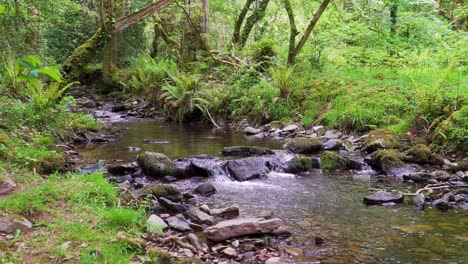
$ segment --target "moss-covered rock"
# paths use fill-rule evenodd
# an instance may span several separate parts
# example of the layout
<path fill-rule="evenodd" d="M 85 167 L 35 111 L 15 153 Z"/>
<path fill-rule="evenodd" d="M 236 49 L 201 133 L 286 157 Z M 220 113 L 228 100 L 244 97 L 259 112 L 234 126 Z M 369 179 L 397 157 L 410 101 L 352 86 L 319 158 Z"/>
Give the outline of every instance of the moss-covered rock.
<path fill-rule="evenodd" d="M 322 142 L 318 139 L 314 138 L 295 138 L 290 140 L 283 146 L 283 147 L 288 150 L 295 153 L 304 154 L 313 154 L 321 152 L 323 150 L 323 146 Z"/>
<path fill-rule="evenodd" d="M 379 150 L 372 153 L 369 160 L 366 161 L 374 168 L 381 171 L 388 175 L 392 174 L 392 171 L 399 168 L 405 168 L 405 163 L 401 160 L 405 158 L 403 154 L 395 150 Z"/>
<path fill-rule="evenodd" d="M 287 172 L 290 173 L 298 173 L 307 171 L 313 168 L 319 168 L 318 164 L 314 164 L 314 160 L 312 158 L 304 156 L 297 156 L 292 159 L 292 160 L 288 162 Z"/>
<path fill-rule="evenodd" d="M 456 150 L 467 151 L 468 149 L 468 105 L 464 105 L 460 110 L 454 112 L 446 119 L 439 124 L 434 131 L 432 138 L 432 143 L 436 145 L 440 148 L 449 151 L 458 151 Z"/>
<path fill-rule="evenodd" d="M 423 144 L 418 144 L 414 146 L 408 151 L 408 155 L 410 155 L 405 159 L 408 161 L 420 164 L 428 164 L 443 165 L 444 161 L 443 162 L 443 158 L 433 153 L 429 147 Z"/>
<path fill-rule="evenodd" d="M 328 171 L 335 170 L 343 170 L 347 169 L 347 159 L 334 152 L 329 151 L 325 151 L 320 157 L 321 163 L 321 169 L 324 170 Z"/>
<path fill-rule="evenodd" d="M 454 164 L 451 167 L 450 165 L 450 170 L 454 172 L 461 171 L 468 171 L 468 159 L 464 159 L 464 160 L 459 161 Z"/>
<path fill-rule="evenodd" d="M 10 140 L 10 139 L 7 133 L 2 131 L 0 131 L 0 159 L 6 159 L 8 155 L 8 148 Z"/>
<path fill-rule="evenodd" d="M 144 153 L 137 156 L 137 161 L 142 168 L 144 173 L 149 176 L 158 177 L 163 177 L 168 175 L 177 177 L 181 176 L 181 172 L 168 157 L 161 153 L 149 152 L 148 151 Z"/>
<path fill-rule="evenodd" d="M 179 202 L 182 201 L 183 197 L 181 191 L 177 188 L 171 185 L 156 184 L 156 185 L 147 186 L 141 189 L 140 194 L 142 196 L 152 195 L 153 196 L 157 198 L 159 198 L 163 197 L 175 202 Z"/>
<path fill-rule="evenodd" d="M 369 133 L 368 137 L 364 143 L 364 150 L 370 153 L 371 153 L 379 149 L 392 149 L 397 148 L 399 147 L 399 143 L 396 136 L 391 130 L 387 129 L 377 129 L 379 130 L 374 130 Z"/>
<path fill-rule="evenodd" d="M 36 169 L 37 169 L 38 173 L 43 174 L 48 174 L 53 173 L 57 171 L 61 171 L 65 169 L 67 165 L 67 161 L 63 155 L 59 153 L 48 155 L 47 155 L 43 157 L 38 161 Z"/>

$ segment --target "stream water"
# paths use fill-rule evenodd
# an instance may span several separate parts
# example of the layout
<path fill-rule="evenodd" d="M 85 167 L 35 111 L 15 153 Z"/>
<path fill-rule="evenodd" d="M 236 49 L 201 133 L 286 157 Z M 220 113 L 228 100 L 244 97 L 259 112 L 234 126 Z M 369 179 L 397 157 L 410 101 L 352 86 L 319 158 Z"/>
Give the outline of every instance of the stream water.
<path fill-rule="evenodd" d="M 218 191 L 215 195 L 204 200 L 213 208 L 234 205 L 241 207 L 241 216 L 254 216 L 268 212 L 272 212 L 290 226 L 294 234 L 292 247 L 302 248 L 307 256 L 315 258 L 323 263 L 468 263 L 468 212 L 461 209 L 455 209 L 445 212 L 430 208 L 419 212 L 413 205 L 381 206 L 365 206 L 361 199 L 375 189 L 401 190 L 405 192 L 414 191 L 414 187 L 400 182 L 383 180 L 377 176 L 364 173 L 358 174 L 324 174 L 316 172 L 305 175 L 297 175 L 273 173 L 266 178 L 245 182 L 232 181 L 223 177 L 214 177 L 208 180 L 214 184 Z M 248 138 L 240 134 L 225 130 L 213 130 L 197 126 L 156 121 L 134 121 L 112 124 L 123 130 L 123 135 L 116 143 L 88 146 L 83 155 L 90 160 L 105 160 L 110 163 L 117 161 L 133 162 L 139 151 L 130 148 L 135 146 L 143 151 L 154 151 L 162 153 L 172 158 L 176 158 L 200 154 L 219 156 L 223 146 L 254 145 L 277 149 L 281 148 L 282 142 L 271 139 L 262 139 Z M 317 235 L 325 237 L 325 243 L 318 246 L 313 241 Z M 146 144 L 144 140 L 154 140 L 153 144 Z M 194 185 L 181 183 L 181 188 Z"/>

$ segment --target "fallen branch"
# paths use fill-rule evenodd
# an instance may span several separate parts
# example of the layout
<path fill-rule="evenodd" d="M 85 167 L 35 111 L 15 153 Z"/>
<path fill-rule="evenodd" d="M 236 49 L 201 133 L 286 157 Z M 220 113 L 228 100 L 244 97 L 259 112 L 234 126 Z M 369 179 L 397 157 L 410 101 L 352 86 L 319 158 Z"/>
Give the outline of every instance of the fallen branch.
<path fill-rule="evenodd" d="M 430 184 L 426 186 L 423 188 L 419 189 L 414 193 L 405 193 L 402 195 L 409 196 L 415 196 L 419 194 L 424 191 L 434 190 L 450 188 L 450 186 L 445 184 L 446 183 L 441 183 L 443 184 Z"/>
<path fill-rule="evenodd" d="M 163 245 L 164 244 L 168 244 L 170 243 L 175 244 L 183 248 L 184 248 L 188 249 L 194 253 L 197 253 L 197 250 L 193 246 L 183 242 L 178 238 L 175 236 L 170 236 L 162 240 Z"/>

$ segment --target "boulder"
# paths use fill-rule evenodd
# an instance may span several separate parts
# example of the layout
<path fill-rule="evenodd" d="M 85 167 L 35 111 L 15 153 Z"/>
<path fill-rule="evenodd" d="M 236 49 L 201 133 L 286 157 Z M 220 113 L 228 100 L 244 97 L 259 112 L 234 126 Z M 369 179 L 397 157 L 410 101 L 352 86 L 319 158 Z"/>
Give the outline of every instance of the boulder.
<path fill-rule="evenodd" d="M 290 140 L 282 147 L 294 153 L 305 154 L 313 154 L 321 152 L 323 150 L 323 146 L 322 142 L 318 139 L 314 138 L 295 138 Z"/>
<path fill-rule="evenodd" d="M 212 195 L 212 194 L 216 193 L 216 188 L 210 183 L 204 183 L 195 188 L 194 193 L 199 195 L 206 196 Z"/>
<path fill-rule="evenodd" d="M 257 147 L 253 146 L 235 146 L 231 147 L 227 147 L 223 148 L 222 153 L 223 156 L 239 156 L 248 157 L 252 156 L 271 155 L 275 153 L 271 150 L 266 148 Z"/>
<path fill-rule="evenodd" d="M 173 212 L 182 213 L 186 212 L 188 209 L 189 208 L 185 205 L 179 203 L 173 202 L 163 197 L 162 197 L 158 199 L 158 200 L 161 205 L 168 210 Z"/>
<path fill-rule="evenodd" d="M 214 222 L 214 218 L 211 216 L 205 213 L 199 209 L 194 207 L 184 213 L 184 215 L 192 221 L 196 223 L 199 223 L 207 225 L 212 225 Z"/>
<path fill-rule="evenodd" d="M 228 219 L 230 219 L 235 218 L 239 216 L 239 208 L 235 206 L 231 206 L 231 207 L 215 209 L 211 209 L 211 215 L 217 217 Z"/>
<path fill-rule="evenodd" d="M 0 217 L 0 233 L 3 233 L 9 235 L 13 235 L 19 230 L 23 232 L 27 230 L 32 228 L 32 223 L 25 218 L 21 216 L 17 215 L 8 215 Z"/>
<path fill-rule="evenodd" d="M 333 170 L 345 170 L 347 167 L 347 159 L 334 152 L 326 151 L 320 157 L 322 170 L 330 171 Z"/>
<path fill-rule="evenodd" d="M 160 217 L 155 214 L 152 214 L 147 220 L 146 222 L 149 227 L 150 225 L 150 230 L 151 228 L 151 226 L 157 226 L 164 230 L 165 229 L 169 226 L 160 218 Z"/>
<path fill-rule="evenodd" d="M 301 156 L 296 156 L 288 162 L 286 172 L 291 173 L 299 173 L 307 171 L 312 169 L 313 168 L 319 168 L 319 164 L 317 159 L 309 158 L 311 157 Z"/>
<path fill-rule="evenodd" d="M 441 210 L 447 210 L 449 206 L 449 202 L 452 200 L 454 200 L 454 195 L 451 193 L 446 193 L 439 199 L 435 200 L 432 204 L 437 208 Z"/>
<path fill-rule="evenodd" d="M 235 160 L 231 160 L 226 163 L 226 168 L 229 173 L 235 180 L 240 181 L 245 181 L 260 177 L 264 175 L 270 171 L 267 162 L 263 159 L 259 157 L 252 157 L 243 159 Z"/>
<path fill-rule="evenodd" d="M 175 202 L 179 202 L 182 201 L 183 197 L 182 192 L 177 188 L 171 185 L 161 184 L 157 184 L 153 185 L 147 186 L 140 190 L 140 196 L 144 196 L 151 195 L 155 197 L 156 198 L 161 198 L 163 197 Z"/>
<path fill-rule="evenodd" d="M 408 152 L 408 156 L 406 158 L 407 161 L 419 164 L 427 164 L 442 165 L 445 163 L 444 162 L 443 158 L 438 155 L 434 154 L 428 146 L 422 144 L 418 144 L 409 149 Z"/>
<path fill-rule="evenodd" d="M 402 160 L 405 156 L 399 152 L 395 150 L 379 150 L 374 152 L 370 155 L 370 159 L 365 160 L 371 167 L 384 173 L 388 176 L 401 176 L 407 174 L 413 173 L 416 171 L 412 167 L 405 164 Z"/>
<path fill-rule="evenodd" d="M 383 191 L 379 191 L 375 193 L 364 198 L 363 201 L 366 205 L 376 205 L 393 202 L 394 203 L 403 203 L 404 197 L 400 194 L 395 194 Z"/>
<path fill-rule="evenodd" d="M 134 174 L 138 169 L 138 164 L 134 163 L 127 163 L 125 164 L 112 164 L 106 165 L 107 171 L 109 173 L 112 175 L 116 175 L 121 176 L 125 175 Z"/>
<path fill-rule="evenodd" d="M 282 220 L 277 218 L 270 219 L 266 220 L 261 218 L 245 218 L 241 219 L 238 219 L 222 221 L 215 225 L 207 228 L 204 232 L 205 236 L 210 240 L 215 241 L 223 241 L 231 238 L 249 235 L 264 234 L 270 233 L 282 225 Z"/>
<path fill-rule="evenodd" d="M 163 177 L 168 175 L 177 176 L 175 177 L 182 176 L 182 173 L 168 157 L 162 154 L 153 152 L 146 152 L 137 156 L 137 160 L 138 164 L 143 168 L 143 171 L 146 175 L 156 177 Z"/>
<path fill-rule="evenodd" d="M 257 134 L 261 132 L 261 129 L 257 129 L 249 126 L 243 129 L 243 133 L 247 135 L 253 135 Z"/>
<path fill-rule="evenodd" d="M 170 227 L 175 230 L 183 232 L 188 231 L 192 231 L 192 229 L 190 226 L 190 224 L 184 216 L 180 214 L 178 214 L 178 215 L 167 218 L 166 220 L 169 226 Z"/>
<path fill-rule="evenodd" d="M 339 150 L 343 148 L 343 144 L 341 140 L 337 139 L 330 139 L 323 143 L 324 147 L 324 150 Z"/>
<path fill-rule="evenodd" d="M 8 194 L 13 191 L 16 188 L 16 184 L 13 180 L 8 177 L 4 176 L 0 176 L 0 195 Z"/>
<path fill-rule="evenodd" d="M 370 132 L 364 143 L 364 150 L 369 153 L 373 152 L 380 149 L 390 149 L 397 148 L 399 147 L 399 143 L 396 136 L 391 130 L 387 129 L 379 129 Z"/>

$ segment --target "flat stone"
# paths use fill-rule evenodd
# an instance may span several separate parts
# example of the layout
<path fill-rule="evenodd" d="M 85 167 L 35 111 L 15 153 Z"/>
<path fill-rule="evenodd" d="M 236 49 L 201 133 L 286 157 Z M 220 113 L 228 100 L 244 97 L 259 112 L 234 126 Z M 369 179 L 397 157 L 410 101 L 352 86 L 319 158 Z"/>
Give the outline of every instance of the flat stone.
<path fill-rule="evenodd" d="M 248 126 L 249 127 L 244 128 L 243 133 L 247 135 L 254 135 L 260 133 L 261 131 L 262 130 L 258 129 Z"/>
<path fill-rule="evenodd" d="M 271 155 L 275 153 L 270 149 L 253 146 L 234 146 L 232 147 L 224 147 L 222 151 L 222 155 L 225 156 L 240 156 L 247 157 L 252 156 Z"/>
<path fill-rule="evenodd" d="M 178 203 L 170 201 L 170 200 L 163 197 L 160 197 L 158 200 L 161 205 L 168 210 L 175 212 L 182 213 L 188 210 L 188 207 L 185 205 Z"/>
<path fill-rule="evenodd" d="M 235 206 L 231 206 L 231 207 L 216 209 L 211 209 L 211 215 L 217 217 L 230 219 L 235 218 L 239 216 L 239 208 Z"/>
<path fill-rule="evenodd" d="M 188 231 L 192 231 L 192 227 L 191 229 L 188 221 L 187 221 L 183 215 L 179 214 L 178 215 L 171 217 L 170 217 L 166 219 L 169 226 L 173 229 L 183 232 Z"/>
<path fill-rule="evenodd" d="M 125 164 L 110 164 L 106 165 L 107 170 L 110 174 L 114 175 L 118 175 L 120 176 L 125 175 L 132 174 L 136 172 L 138 168 L 138 164 L 136 163 L 129 163 Z"/>
<path fill-rule="evenodd" d="M 289 133 L 294 132 L 298 129 L 300 128 L 298 126 L 294 124 L 290 124 L 283 128 L 282 129 L 283 132 L 287 132 Z"/>
<path fill-rule="evenodd" d="M 402 203 L 403 201 L 403 196 L 400 194 L 395 194 L 383 191 L 379 191 L 374 194 L 367 196 L 363 199 L 363 202 L 368 205 L 375 205 L 392 202 L 397 203 Z"/>
<path fill-rule="evenodd" d="M 191 250 L 184 248 L 183 251 L 186 256 L 190 258 L 194 256 L 193 252 Z"/>
<path fill-rule="evenodd" d="M 168 226 L 160 217 L 155 214 L 152 214 L 147 220 L 147 224 L 150 225 L 154 225 L 158 226 L 163 230 L 167 228 Z"/>
<path fill-rule="evenodd" d="M 8 177 L 4 176 L 2 177 L 0 177 L 0 195 L 7 194 L 11 193 L 16 187 L 16 185 L 14 181 Z"/>
<path fill-rule="evenodd" d="M 204 183 L 195 188 L 194 193 L 197 194 L 204 196 L 208 196 L 213 194 L 216 193 L 216 188 L 210 183 Z"/>
<path fill-rule="evenodd" d="M 315 126 L 311 129 L 320 136 L 324 135 L 325 133 L 325 128 L 322 126 Z"/>
<path fill-rule="evenodd" d="M 222 251 L 222 253 L 230 257 L 235 257 L 237 255 L 237 251 L 233 248 L 232 247 L 228 247 Z"/>
<path fill-rule="evenodd" d="M 286 248 L 285 251 L 289 254 L 293 256 L 296 256 L 303 255 L 304 251 L 302 249 L 298 248 Z"/>
<path fill-rule="evenodd" d="M 324 150 L 338 150 L 342 149 L 343 144 L 341 140 L 337 139 L 329 139 L 323 144 Z"/>
<path fill-rule="evenodd" d="M 27 230 L 32 228 L 32 224 L 30 221 L 23 217 L 18 215 L 9 215 L 1 217 L 0 218 L 0 233 L 11 234 L 15 234 L 17 230 L 19 230 L 23 232 Z"/>
<path fill-rule="evenodd" d="M 213 241 L 223 241 L 231 238 L 249 235 L 270 233 L 282 225 L 282 220 L 277 218 L 270 219 L 266 220 L 261 218 L 245 218 L 241 219 L 238 219 L 222 221 L 215 225 L 207 228 L 204 232 L 207 238 Z"/>
<path fill-rule="evenodd" d="M 336 139 L 340 137 L 341 137 L 342 133 L 334 130 L 329 130 L 325 133 L 324 137 L 330 139 Z"/>
<path fill-rule="evenodd" d="M 207 225 L 212 225 L 214 222 L 214 218 L 211 216 L 205 213 L 199 209 L 197 208 L 192 208 L 184 213 L 185 216 L 191 220 L 196 223 L 201 223 Z"/>

